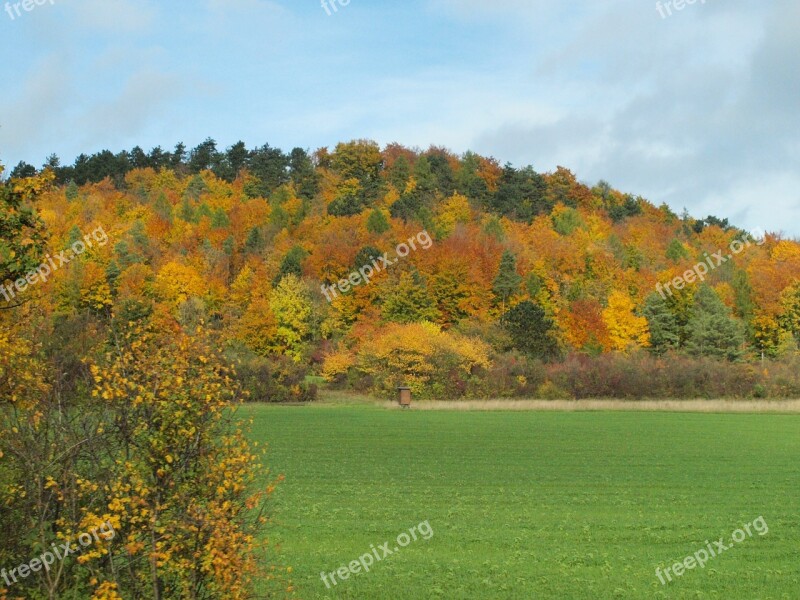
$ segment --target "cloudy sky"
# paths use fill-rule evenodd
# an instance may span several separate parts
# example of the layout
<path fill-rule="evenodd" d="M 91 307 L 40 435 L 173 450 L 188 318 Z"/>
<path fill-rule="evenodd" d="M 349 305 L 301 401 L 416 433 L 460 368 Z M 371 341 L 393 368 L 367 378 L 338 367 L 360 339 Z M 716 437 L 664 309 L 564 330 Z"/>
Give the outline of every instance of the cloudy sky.
<path fill-rule="evenodd" d="M 590 185 L 603 178 L 616 187 L 700 216 L 728 217 L 738 225 L 800 235 L 800 4 L 795 0 L 698 0 L 678 11 L 672 2 L 644 0 L 352 0 L 345 6 L 323 8 L 318 0 L 41 0 L 29 12 L 0 0 L 0 43 L 3 92 L 0 96 L 0 162 L 12 166 L 22 159 L 40 166 L 51 151 L 70 163 L 78 153 L 184 143 L 191 147 L 211 136 L 223 147 L 242 139 L 249 145 L 316 148 L 359 137 L 414 146 L 444 145 L 460 153 L 469 149 L 518 165 L 531 164 L 541 172 L 563 164 Z"/>

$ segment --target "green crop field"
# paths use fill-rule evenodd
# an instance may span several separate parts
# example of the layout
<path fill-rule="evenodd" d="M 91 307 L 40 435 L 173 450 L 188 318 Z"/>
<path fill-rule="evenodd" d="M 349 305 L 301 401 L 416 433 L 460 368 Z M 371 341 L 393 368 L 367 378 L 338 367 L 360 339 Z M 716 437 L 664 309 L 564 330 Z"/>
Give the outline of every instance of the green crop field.
<path fill-rule="evenodd" d="M 280 564 L 291 566 L 297 597 L 378 599 L 643 598 L 798 599 L 800 591 L 800 415 L 595 412 L 580 413 L 403 411 L 367 406 L 320 405 L 303 407 L 248 406 L 243 412 L 255 418 L 253 437 L 270 444 L 269 462 L 274 471 L 287 475 L 274 497 L 270 540 L 281 542 Z M 721 538 L 730 548 L 663 586 L 656 576 L 656 567 L 668 567 Z M 328 589 L 319 574 L 332 572 L 389 541 L 392 554 Z M 426 520 L 434 534 L 395 551 L 397 536 Z M 731 544 L 733 532 L 761 517 L 770 530 Z"/>

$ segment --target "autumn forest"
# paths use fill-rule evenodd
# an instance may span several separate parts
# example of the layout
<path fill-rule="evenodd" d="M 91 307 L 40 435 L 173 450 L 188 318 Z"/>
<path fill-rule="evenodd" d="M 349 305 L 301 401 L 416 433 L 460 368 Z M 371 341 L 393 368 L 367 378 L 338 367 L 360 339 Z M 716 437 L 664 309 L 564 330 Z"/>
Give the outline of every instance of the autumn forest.
<path fill-rule="evenodd" d="M 68 588 L 98 600 L 125 597 L 245 598 L 262 548 L 257 545 L 273 485 L 251 492 L 262 455 L 231 418 L 228 407 L 237 402 L 315 402 L 321 390 L 346 390 L 378 398 L 394 398 L 397 386 L 408 386 L 418 399 L 503 398 L 787 398 L 800 392 L 797 357 L 800 329 L 800 244 L 776 233 L 744 231 L 721 217 L 696 218 L 600 182 L 589 186 L 565 167 L 547 173 L 471 153 L 457 155 L 439 146 L 422 150 L 358 140 L 310 151 L 238 144 L 221 150 L 211 138 L 193 149 L 106 151 L 80 156 L 69 166 L 52 155 L 40 169 L 24 162 L 7 169 L 0 185 L 0 397 L 3 403 L 0 437 L 0 518 L 7 528 L 1 563 L 40 552 L 50 529 L 72 536 L 104 523 L 126 530 L 125 537 L 81 555 L 81 565 L 23 583 L 47 599 Z M 274 585 L 292 589 L 285 574 Z"/>
<path fill-rule="evenodd" d="M 627 371 L 660 371 L 670 381 L 669 364 L 680 361 L 711 372 L 715 361 L 728 361 L 748 385 L 709 390 L 667 385 L 660 395 L 757 394 L 775 382 L 764 376 L 762 359 L 791 359 L 800 333 L 800 245 L 776 235 L 743 232 L 719 217 L 696 219 L 601 183 L 589 188 L 564 167 L 547 174 L 469 153 L 459 157 L 439 147 L 423 151 L 359 140 L 310 153 L 298 148 L 286 153 L 268 145 L 250 150 L 241 142 L 221 151 L 211 139 L 193 149 L 111 152 L 80 156 L 68 167 L 52 156 L 41 170 L 20 162 L 5 186 L 30 200 L 40 220 L 30 231 L 46 237 L 50 253 L 68 247 L 98 225 L 108 234 L 109 246 L 92 251 L 54 275 L 53 280 L 18 297 L 17 321 L 31 322 L 35 310 L 36 330 L 81 320 L 100 330 L 162 317 L 187 330 L 202 327 L 217 336 L 253 399 L 265 401 L 313 399 L 317 376 L 331 384 L 387 395 L 404 382 L 424 397 L 463 396 L 642 396 L 625 385 Z M 423 230 L 433 241 L 432 248 L 417 251 L 329 302 L 322 291 Z M 662 286 L 737 240 L 746 238 L 754 242 L 709 273 L 703 281 L 664 293 Z M 586 389 L 594 363 L 620 371 L 620 388 Z M 6 263 L 14 265 L 8 244 L 2 249 Z M 32 302 L 49 288 L 48 303 Z M 25 260 L 39 264 L 31 250 Z M 21 231 L 30 244 L 36 237 Z"/>

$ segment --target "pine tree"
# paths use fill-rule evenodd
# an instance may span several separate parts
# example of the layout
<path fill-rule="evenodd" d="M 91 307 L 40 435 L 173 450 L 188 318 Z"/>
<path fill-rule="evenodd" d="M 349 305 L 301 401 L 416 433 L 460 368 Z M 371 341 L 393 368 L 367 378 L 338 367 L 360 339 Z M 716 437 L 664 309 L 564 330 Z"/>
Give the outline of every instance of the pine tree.
<path fill-rule="evenodd" d="M 511 297 L 517 292 L 522 281 L 522 277 L 516 272 L 516 258 L 510 251 L 506 250 L 503 254 L 501 260 L 497 277 L 495 278 L 492 289 L 498 302 L 504 307 L 510 297 Z"/>
<path fill-rule="evenodd" d="M 481 160 L 477 154 L 468 151 L 464 156 L 461 167 L 456 176 L 456 190 L 470 199 L 476 207 L 485 207 L 489 197 L 489 190 L 485 180 L 478 173 Z"/>
<path fill-rule="evenodd" d="M 278 273 L 273 281 L 273 285 L 277 285 L 284 277 L 290 274 L 294 275 L 299 278 L 302 277 L 302 264 L 308 253 L 302 247 L 295 245 L 290 250 L 284 257 L 281 263 Z"/>
<path fill-rule="evenodd" d="M 695 295 L 695 302 L 687 328 L 687 337 L 686 348 L 688 353 L 695 356 L 708 356 L 733 360 L 739 358 L 742 354 L 742 347 L 744 343 L 744 333 L 741 324 L 731 317 L 730 310 L 721 300 L 715 291 L 709 285 L 701 285 Z"/>
<path fill-rule="evenodd" d="M 254 253 L 259 251 L 263 248 L 264 244 L 263 236 L 259 227 L 254 227 L 249 231 L 245 246 L 246 251 Z"/>
<path fill-rule="evenodd" d="M 222 229 L 226 228 L 230 226 L 230 220 L 226 212 L 223 208 L 219 207 L 213 211 L 211 220 L 211 224 L 213 228 L 217 228 Z"/>
<path fill-rule="evenodd" d="M 411 174 L 411 169 L 406 156 L 400 155 L 389 170 L 389 182 L 395 187 L 397 191 L 402 193 L 404 191 Z"/>
<path fill-rule="evenodd" d="M 390 225 L 383 211 L 377 208 L 370 213 L 366 225 L 368 232 L 378 235 L 381 235 L 390 229 Z"/>
<path fill-rule="evenodd" d="M 689 254 L 683 244 L 675 237 L 670 243 L 666 251 L 666 257 L 674 263 L 678 263 L 683 259 L 689 258 Z"/>
<path fill-rule="evenodd" d="M 188 196 L 189 195 L 185 195 L 182 200 L 178 215 L 181 219 L 188 223 L 196 223 L 195 212 Z"/>
<path fill-rule="evenodd" d="M 558 351 L 558 346 L 551 333 L 553 329 L 553 322 L 547 317 L 545 312 L 540 306 L 526 300 L 511 308 L 504 316 L 503 325 L 510 335 L 515 348 L 532 357 L 546 360 L 555 357 Z"/>
<path fill-rule="evenodd" d="M 66 187 L 65 192 L 66 199 L 71 202 L 76 200 L 79 196 L 79 188 L 73 179 L 69 183 Z"/>
<path fill-rule="evenodd" d="M 159 194 L 153 206 L 154 212 L 163 220 L 169 223 L 172 223 L 173 215 L 172 205 L 170 203 L 165 193 L 162 190 Z"/>
<path fill-rule="evenodd" d="M 497 241 L 500 242 L 504 241 L 506 236 L 503 226 L 499 219 L 495 216 L 491 216 L 486 222 L 483 229 L 484 234 L 493 238 Z"/>
<path fill-rule="evenodd" d="M 650 334 L 651 349 L 653 353 L 660 355 L 670 350 L 679 349 L 681 342 L 681 328 L 675 315 L 670 309 L 669 303 L 659 295 L 654 293 L 647 298 L 642 312 L 647 320 Z"/>
<path fill-rule="evenodd" d="M 736 312 L 739 317 L 748 322 L 752 319 L 755 307 L 755 303 L 753 297 L 753 290 L 749 282 L 749 278 L 747 272 L 743 270 L 737 270 L 733 278 L 732 285 L 734 291 L 735 297 Z"/>

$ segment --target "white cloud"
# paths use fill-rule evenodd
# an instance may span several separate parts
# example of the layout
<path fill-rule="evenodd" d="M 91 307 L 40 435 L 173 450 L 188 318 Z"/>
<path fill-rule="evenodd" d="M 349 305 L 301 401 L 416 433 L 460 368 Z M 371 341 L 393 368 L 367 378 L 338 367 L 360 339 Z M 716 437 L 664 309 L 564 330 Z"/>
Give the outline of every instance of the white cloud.
<path fill-rule="evenodd" d="M 62 56 L 50 55 L 39 62 L 27 78 L 0 96 L 0 147 L 13 149 L 15 155 L 4 160 L 18 161 L 22 155 L 30 154 L 40 147 L 48 145 L 53 135 L 68 135 L 62 124 L 69 119 L 66 100 L 74 94 L 69 76 L 66 62 Z"/>
<path fill-rule="evenodd" d="M 538 100 L 550 96 L 559 104 L 565 84 L 587 89 L 583 102 L 573 104 L 557 121 L 545 124 L 509 118 L 500 123 L 485 123 L 476 139 L 475 148 L 549 170 L 561 163 L 591 183 L 603 177 L 625 190 L 645 195 L 657 203 L 664 201 L 679 209 L 686 205 L 692 212 L 723 216 L 741 215 L 749 226 L 773 227 L 777 223 L 796 234 L 800 199 L 792 186 L 799 168 L 797 149 L 800 138 L 800 93 L 797 74 L 800 70 L 800 7 L 778 2 L 760 4 L 760 12 L 721 10 L 703 13 L 711 4 L 663 20 L 633 12 L 624 13 L 622 4 L 588 22 L 537 65 Z M 754 214 L 769 204 L 772 223 L 761 224 Z M 602 90 L 600 102 L 593 102 L 593 87 Z"/>
<path fill-rule="evenodd" d="M 159 17 L 159 11 L 150 0 L 138 0 L 134 2 L 130 0 L 75 0 L 69 3 L 69 12 L 73 14 L 78 25 L 82 27 L 106 33 L 125 32 L 132 33 L 149 31 Z"/>
<path fill-rule="evenodd" d="M 143 69 L 132 74 L 117 93 L 110 99 L 89 107 L 83 115 L 76 130 L 93 148 L 100 140 L 103 147 L 119 145 L 119 139 L 134 139 L 144 131 L 161 123 L 167 123 L 173 113 L 174 101 L 185 98 L 188 94 L 187 84 L 181 77 L 155 70 Z"/>

